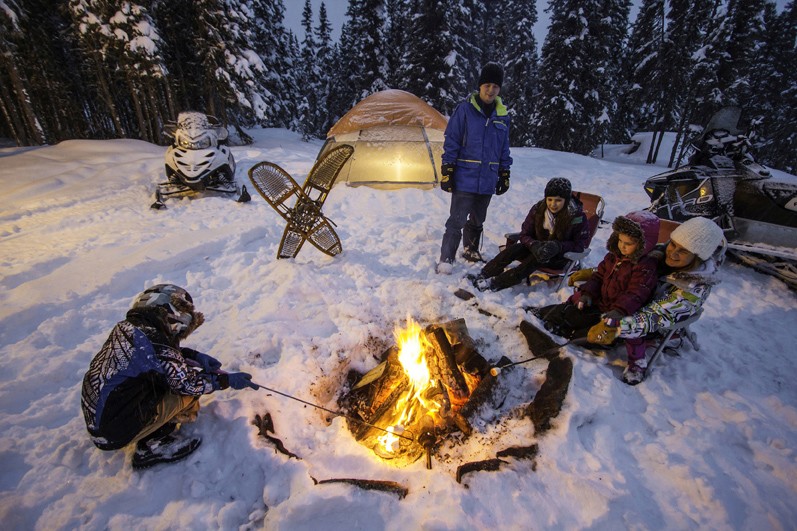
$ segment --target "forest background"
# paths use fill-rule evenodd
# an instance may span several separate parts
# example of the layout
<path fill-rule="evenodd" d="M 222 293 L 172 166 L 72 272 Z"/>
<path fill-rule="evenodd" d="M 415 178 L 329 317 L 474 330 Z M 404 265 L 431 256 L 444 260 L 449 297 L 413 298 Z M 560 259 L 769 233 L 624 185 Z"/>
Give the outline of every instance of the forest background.
<path fill-rule="evenodd" d="M 676 131 L 679 137 L 671 152 L 658 155 L 676 165 L 682 144 L 720 107 L 737 104 L 744 110 L 742 128 L 752 140 L 759 161 L 791 173 L 797 171 L 797 9 L 793 0 L 781 8 L 769 0 L 642 0 L 631 21 L 631 0 L 550 0 L 545 11 L 551 21 L 541 48 L 532 30 L 539 17 L 534 0 L 349 0 L 339 39 L 334 40 L 325 3 L 315 13 L 310 0 L 304 0 L 301 38 L 286 26 L 283 0 L 0 0 L 0 136 L 22 145 L 54 144 L 65 139 L 133 138 L 163 144 L 162 127 L 182 110 L 197 110 L 217 116 L 237 132 L 237 142 L 249 142 L 244 127 L 282 127 L 301 133 L 304 138 L 324 138 L 329 127 L 360 99 L 381 89 L 396 88 L 416 94 L 447 116 L 475 87 L 480 66 L 489 60 L 502 63 L 506 71 L 502 95 L 513 116 L 512 146 L 530 146 L 586 154 L 602 143 L 627 143 L 636 131 Z"/>

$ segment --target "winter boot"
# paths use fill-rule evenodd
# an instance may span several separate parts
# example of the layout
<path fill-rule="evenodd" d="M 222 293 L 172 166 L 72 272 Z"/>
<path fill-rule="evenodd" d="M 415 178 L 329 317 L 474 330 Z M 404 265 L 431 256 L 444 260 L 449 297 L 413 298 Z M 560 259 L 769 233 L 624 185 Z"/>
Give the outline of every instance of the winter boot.
<path fill-rule="evenodd" d="M 478 250 L 473 248 L 465 248 L 462 255 L 463 259 L 469 262 L 474 263 L 485 262 L 485 261 Z"/>
<path fill-rule="evenodd" d="M 132 460 L 132 468 L 137 469 L 148 468 L 157 464 L 177 461 L 186 457 L 195 451 L 201 443 L 201 438 L 193 438 L 178 433 L 163 435 L 157 432 L 138 442 Z M 175 425 L 171 425 L 173 430 Z"/>
<path fill-rule="evenodd" d="M 634 361 L 630 361 L 623 373 L 622 378 L 623 382 L 630 385 L 636 385 L 640 383 L 644 380 L 646 374 L 647 362 L 645 358 Z"/>

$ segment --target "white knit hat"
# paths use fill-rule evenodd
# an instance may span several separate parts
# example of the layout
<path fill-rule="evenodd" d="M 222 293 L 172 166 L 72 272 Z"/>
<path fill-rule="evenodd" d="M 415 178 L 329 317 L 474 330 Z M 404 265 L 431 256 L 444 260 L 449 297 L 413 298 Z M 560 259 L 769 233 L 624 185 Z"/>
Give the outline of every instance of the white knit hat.
<path fill-rule="evenodd" d="M 694 217 L 689 219 L 674 229 L 671 235 L 671 239 L 703 260 L 708 260 L 713 255 L 717 248 L 722 242 L 724 235 L 722 230 L 716 223 L 709 219 L 704 217 Z"/>

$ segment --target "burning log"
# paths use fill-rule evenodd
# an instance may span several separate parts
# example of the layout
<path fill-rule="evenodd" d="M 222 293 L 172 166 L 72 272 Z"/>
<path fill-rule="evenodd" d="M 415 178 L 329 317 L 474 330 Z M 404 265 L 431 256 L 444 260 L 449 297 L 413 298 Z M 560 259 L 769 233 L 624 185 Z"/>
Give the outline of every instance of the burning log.
<path fill-rule="evenodd" d="M 489 375 L 489 364 L 478 354 L 463 319 L 454 321 L 421 329 L 417 324 L 410 323 L 407 330 L 397 332 L 398 346 L 389 350 L 383 362 L 354 383 L 349 394 L 341 398 L 340 404 L 356 420 L 349 423 L 349 427 L 356 439 L 373 450 L 378 455 L 397 464 L 410 464 L 426 453 L 427 467 L 431 467 L 431 454 L 441 437 L 460 429 L 467 437 L 472 431 L 470 424 L 461 412 L 483 379 Z"/>

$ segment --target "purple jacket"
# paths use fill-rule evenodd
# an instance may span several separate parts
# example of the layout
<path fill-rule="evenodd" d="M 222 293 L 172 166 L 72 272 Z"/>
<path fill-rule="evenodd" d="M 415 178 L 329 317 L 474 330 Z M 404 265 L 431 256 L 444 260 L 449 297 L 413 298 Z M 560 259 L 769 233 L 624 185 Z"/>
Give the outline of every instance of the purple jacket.
<path fill-rule="evenodd" d="M 615 309 L 626 315 L 632 314 L 638 310 L 648 301 L 657 282 L 657 259 L 647 254 L 656 246 L 659 229 L 659 218 L 649 211 L 631 212 L 625 216 L 619 216 L 613 223 L 613 233 L 607 241 L 608 252 L 588 281 L 579 288 L 580 292 L 591 296 L 594 304 L 604 313 Z M 639 240 L 640 244 L 635 252 L 629 257 L 622 256 L 618 246 L 619 232 L 631 236 Z"/>
<path fill-rule="evenodd" d="M 534 242 L 554 240 L 558 241 L 562 247 L 560 255 L 566 252 L 582 252 L 589 245 L 590 237 L 589 226 L 586 216 L 579 201 L 574 197 L 568 203 L 567 208 L 559 212 L 554 218 L 554 230 L 552 234 L 543 227 L 545 211 L 547 207 L 544 199 L 533 205 L 522 225 L 519 241 L 529 249 Z"/>

